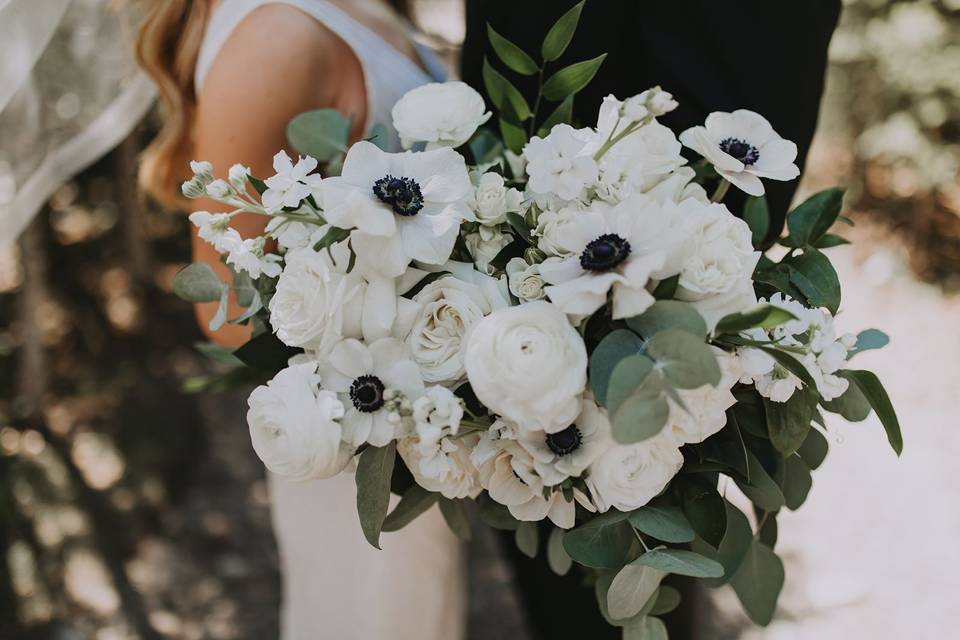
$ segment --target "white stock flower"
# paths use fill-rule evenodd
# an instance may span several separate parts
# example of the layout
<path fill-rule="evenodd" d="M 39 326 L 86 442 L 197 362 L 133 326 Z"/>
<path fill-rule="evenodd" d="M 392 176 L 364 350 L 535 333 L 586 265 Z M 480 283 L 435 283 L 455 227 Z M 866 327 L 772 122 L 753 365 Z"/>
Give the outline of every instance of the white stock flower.
<path fill-rule="evenodd" d="M 386 153 L 370 142 L 362 141 L 350 147 L 340 175 L 323 180 L 324 215 L 330 224 L 343 229 L 353 229 L 350 240 L 359 263 L 390 277 L 402 275 L 411 259 L 431 265 L 441 265 L 448 260 L 453 249 L 461 220 L 474 218 L 465 201 L 472 189 L 463 157 L 447 147 L 423 152 Z"/>
<path fill-rule="evenodd" d="M 302 200 L 313 194 L 322 183 L 320 174 L 309 175 L 317 166 L 317 161 L 309 156 L 299 158 L 295 166 L 285 151 L 280 151 L 273 158 L 273 168 L 277 173 L 264 181 L 267 187 L 261 197 L 262 204 L 267 211 L 272 213 L 286 207 L 298 207 Z"/>
<path fill-rule="evenodd" d="M 540 300 L 546 297 L 544 289 L 545 283 L 540 273 L 539 264 L 529 264 L 522 258 L 517 257 L 511 259 L 506 265 L 505 270 L 507 275 L 510 292 L 523 303 Z"/>
<path fill-rule="evenodd" d="M 453 81 L 440 83 L 428 83 L 410 90 L 397 101 L 391 111 L 394 127 L 400 136 L 403 147 L 410 148 L 415 142 L 427 142 L 427 149 L 442 147 L 456 148 L 467 142 L 476 130 L 490 118 L 491 112 L 485 110 L 484 100 L 478 92 L 464 82 Z"/>
<path fill-rule="evenodd" d="M 666 431 L 679 443 L 699 443 L 722 429 L 726 423 L 726 411 L 736 403 L 736 399 L 731 391 L 742 375 L 741 364 L 736 356 L 714 347 L 713 351 L 717 357 L 722 373 L 720 382 L 715 386 L 707 384 L 693 390 L 676 390 L 682 403 L 682 407 L 668 397 L 670 412 Z"/>
<path fill-rule="evenodd" d="M 266 385 L 257 387 L 249 397 L 247 419 L 253 447 L 258 456 L 271 472 L 288 479 L 301 481 L 332 476 L 343 470 L 350 460 L 352 451 L 341 442 L 341 427 L 338 421 L 344 414 L 344 406 L 333 392 L 319 389 L 321 378 L 316 373 L 316 363 L 294 364 L 276 374 Z"/>
<path fill-rule="evenodd" d="M 247 190 L 246 189 L 247 180 L 251 174 L 250 168 L 239 163 L 236 163 L 230 167 L 228 174 L 228 178 L 231 184 L 237 189 L 241 191 Z"/>
<path fill-rule="evenodd" d="M 614 207 L 601 202 L 595 202 L 590 210 L 581 212 L 560 233 L 562 245 L 573 250 L 573 254 L 565 258 L 547 258 L 539 267 L 545 281 L 550 284 L 545 290 L 549 299 L 565 313 L 575 316 L 588 316 L 607 303 L 608 292 L 612 291 L 613 298 L 612 313 L 614 319 L 631 317 L 644 312 L 656 300 L 646 288 L 651 279 L 663 279 L 680 272 L 686 235 L 680 223 L 690 207 L 700 205 L 694 201 L 679 203 L 666 202 L 660 203 L 640 194 L 635 194 Z"/>
<path fill-rule="evenodd" d="M 526 429 L 553 432 L 565 429 L 580 411 L 580 397 L 586 386 L 587 355 L 583 340 L 557 307 L 544 301 L 535 301 L 527 304 L 497 310 L 476 323 L 467 339 L 465 367 L 472 388 L 478 399 L 492 412 L 502 416 Z"/>
<path fill-rule="evenodd" d="M 471 455 L 472 461 L 478 470 L 480 483 L 493 500 L 508 507 L 512 516 L 521 521 L 538 521 L 548 518 L 557 526 L 566 529 L 574 527 L 577 502 L 590 511 L 595 510 L 588 497 L 577 488 L 573 488 L 573 500 L 568 500 L 561 490 L 550 490 L 535 470 L 533 457 L 514 437 L 512 428 L 499 421 L 483 434 Z"/>
<path fill-rule="evenodd" d="M 447 387 L 439 386 L 430 386 L 425 389 L 424 395 L 412 403 L 414 426 L 417 436 L 422 443 L 427 443 L 432 446 L 439 442 L 441 438 L 450 435 L 457 435 L 465 411 L 463 401 L 459 398 Z"/>
<path fill-rule="evenodd" d="M 233 189 L 229 183 L 221 179 L 215 179 L 206 186 L 206 194 L 213 199 L 224 199 L 233 193 Z"/>
<path fill-rule="evenodd" d="M 623 138 L 608 150 L 601 158 L 597 192 L 599 197 L 615 202 L 621 201 L 633 193 L 644 193 L 652 188 L 687 162 L 681 155 L 682 146 L 670 129 L 656 122 L 650 122 Z"/>
<path fill-rule="evenodd" d="M 282 270 L 280 256 L 273 254 L 264 253 L 265 240 L 262 236 L 243 240 L 230 246 L 225 262 L 240 271 L 246 271 L 252 279 L 258 279 L 261 274 L 271 278 L 279 276 Z"/>
<path fill-rule="evenodd" d="M 278 245 L 284 252 L 312 246 L 324 236 L 330 226 L 325 225 L 317 225 L 298 221 L 278 216 L 272 218 L 268 223 L 265 229 L 266 234 L 277 240 Z"/>
<path fill-rule="evenodd" d="M 450 262 L 444 268 L 453 271 L 453 275 L 443 276 L 427 285 L 411 299 L 418 307 L 409 330 L 401 330 L 425 382 L 455 385 L 465 377 L 463 352 L 466 336 L 475 324 L 495 310 L 506 307 L 510 304 L 505 283 L 476 271 L 470 265 Z"/>
<path fill-rule="evenodd" d="M 236 230 L 230 227 L 231 213 L 212 213 L 205 211 L 195 211 L 189 215 L 189 221 L 197 227 L 199 237 L 212 245 L 220 253 L 226 253 L 242 243 L 242 238 Z"/>
<path fill-rule="evenodd" d="M 596 182 L 598 173 L 597 163 L 593 159 L 588 147 L 595 137 L 595 133 L 588 129 L 576 129 L 566 124 L 559 124 L 544 138 L 534 136 L 525 146 L 523 152 L 527 162 L 526 170 L 529 177 L 528 186 L 529 191 L 540 194 L 554 194 L 563 200 L 573 200 L 579 197 L 585 188 Z"/>
<path fill-rule="evenodd" d="M 697 152 L 713 165 L 719 174 L 741 190 L 753 196 L 763 195 L 765 191 L 761 178 L 786 181 L 799 177 L 800 171 L 795 162 L 798 153 L 796 144 L 780 137 L 764 117 L 752 111 L 741 109 L 733 112 L 714 112 L 708 115 L 704 125 L 693 127 L 681 133 L 680 140 L 685 146 Z"/>
<path fill-rule="evenodd" d="M 478 271 L 487 275 L 493 275 L 495 269 L 489 264 L 513 239 L 507 234 L 501 233 L 494 229 L 489 229 L 490 233 L 477 232 L 468 234 L 464 237 L 464 241 Z M 481 230 L 489 228 L 481 227 Z"/>
<path fill-rule="evenodd" d="M 284 268 L 278 279 L 275 292 L 269 303 L 270 323 L 278 338 L 285 344 L 310 350 L 326 351 L 334 343 L 347 336 L 357 338 L 360 334 L 360 324 L 366 283 L 356 270 L 349 274 L 344 273 L 348 251 L 344 246 L 335 249 L 344 268 L 337 269 L 328 251 L 316 252 L 308 248 L 293 251 L 287 254 Z"/>
<path fill-rule="evenodd" d="M 683 464 L 683 456 L 671 436 L 653 438 L 629 445 L 615 445 L 606 450 L 589 468 L 586 483 L 598 511 L 604 512 L 611 508 L 626 512 L 639 508 L 661 493 Z"/>
<path fill-rule="evenodd" d="M 207 182 L 213 179 L 213 165 L 208 161 L 203 161 L 191 160 L 189 164 L 192 172 L 195 178 L 199 178 Z"/>
<path fill-rule="evenodd" d="M 468 203 L 475 215 L 477 222 L 485 226 L 492 226 L 506 222 L 506 214 L 510 212 L 520 212 L 522 200 L 522 194 L 516 189 L 506 186 L 503 176 L 494 172 L 487 172 L 475 177 L 476 184 Z"/>
<path fill-rule="evenodd" d="M 586 393 L 581 401 L 579 414 L 571 424 L 561 431 L 550 433 L 517 429 L 517 440 L 533 459 L 533 467 L 546 486 L 554 486 L 571 477 L 579 477 L 606 449 L 615 444 L 611 436 L 611 427 L 605 410 L 597 405 L 591 394 Z"/>
<path fill-rule="evenodd" d="M 723 204 L 704 204 L 697 207 L 692 207 L 682 221 L 689 234 L 686 257 L 681 270 L 676 295 L 676 299 L 691 302 L 707 321 L 708 327 L 712 328 L 720 318 L 731 313 L 738 312 L 757 303 L 753 288 L 752 275 L 761 254 L 753 248 L 751 231 L 744 221 L 732 215 Z"/>
<path fill-rule="evenodd" d="M 401 434 L 401 415 L 391 410 L 390 399 L 398 393 L 412 404 L 422 395 L 424 387 L 417 365 L 411 360 L 406 345 L 392 338 L 381 338 L 367 345 L 349 337 L 335 344 L 328 355 L 321 357 L 318 364 L 324 387 L 336 392 L 347 409 L 341 422 L 344 440 L 355 448 L 366 442 L 374 446 L 384 446 Z"/>

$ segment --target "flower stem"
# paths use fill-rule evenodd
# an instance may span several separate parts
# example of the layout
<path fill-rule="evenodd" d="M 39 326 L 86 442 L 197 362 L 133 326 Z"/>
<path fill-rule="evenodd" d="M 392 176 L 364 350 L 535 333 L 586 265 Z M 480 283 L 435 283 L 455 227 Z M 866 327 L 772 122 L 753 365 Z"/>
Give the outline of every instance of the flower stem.
<path fill-rule="evenodd" d="M 528 130 L 528 138 L 533 136 L 536 130 L 536 119 L 543 95 L 543 84 L 544 68 L 542 65 L 538 70 L 538 88 L 537 93 L 531 113 L 530 124 Z"/>
<path fill-rule="evenodd" d="M 728 191 L 731 183 L 727 179 L 722 179 L 713 195 L 711 197 L 711 202 L 716 203 L 722 202 Z"/>

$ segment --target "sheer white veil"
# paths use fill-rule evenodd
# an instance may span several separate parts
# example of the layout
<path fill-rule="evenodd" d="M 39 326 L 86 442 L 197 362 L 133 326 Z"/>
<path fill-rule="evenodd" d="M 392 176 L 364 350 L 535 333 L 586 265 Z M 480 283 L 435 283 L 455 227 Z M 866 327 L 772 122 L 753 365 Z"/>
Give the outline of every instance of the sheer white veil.
<path fill-rule="evenodd" d="M 144 116 L 155 98 L 154 85 L 138 68 L 134 55 L 134 24 L 128 4 L 110 0 L 0 0 L 0 243 L 11 242 L 36 215 L 52 191 L 116 146 Z"/>

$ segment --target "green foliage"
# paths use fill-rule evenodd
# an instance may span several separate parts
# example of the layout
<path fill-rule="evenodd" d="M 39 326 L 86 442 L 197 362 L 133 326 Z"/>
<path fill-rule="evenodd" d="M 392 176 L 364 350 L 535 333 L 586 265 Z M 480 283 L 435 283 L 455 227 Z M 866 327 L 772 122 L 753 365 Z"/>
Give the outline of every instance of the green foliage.
<path fill-rule="evenodd" d="M 389 532 L 400 530 L 430 508 L 437 502 L 439 494 L 428 491 L 417 484 L 413 484 L 403 495 L 397 505 L 386 517 L 380 531 Z"/>
<path fill-rule="evenodd" d="M 619 360 L 611 373 L 605 400 L 607 408 L 611 414 L 615 414 L 622 403 L 635 393 L 639 393 L 655 367 L 653 361 L 641 354 L 634 354 Z M 659 388 L 650 383 L 644 390 L 653 392 L 659 396 Z"/>
<path fill-rule="evenodd" d="M 681 329 L 669 329 L 659 332 L 650 339 L 646 346 L 647 353 L 654 358 L 669 383 L 676 388 L 685 389 L 694 389 L 707 384 L 715 386 L 719 383 L 722 375 L 717 358 L 711 348 L 702 340 Z"/>
<path fill-rule="evenodd" d="M 822 464 L 829 450 L 829 444 L 821 432 L 813 427 L 809 432 L 806 439 L 797 452 L 811 470 L 816 470 Z"/>
<path fill-rule="evenodd" d="M 805 501 L 812 486 L 812 480 L 811 469 L 800 456 L 795 454 L 786 457 L 778 467 L 777 478 L 778 483 L 781 487 L 785 500 L 785 505 L 788 509 L 795 510 L 799 509 Z"/>
<path fill-rule="evenodd" d="M 778 599 L 784 583 L 784 568 L 782 562 L 771 549 L 754 538 L 736 573 L 731 580 L 731 584 L 745 611 L 752 621 L 764 627 L 772 621 Z"/>
<path fill-rule="evenodd" d="M 464 501 L 459 499 L 454 500 L 443 497 L 439 497 L 439 507 L 442 515 L 449 528 L 460 540 L 467 541 L 471 541 L 472 535 L 469 519 L 466 512 Z"/>
<path fill-rule="evenodd" d="M 839 397 L 827 402 L 822 402 L 821 405 L 828 411 L 839 414 L 847 420 L 851 422 L 857 422 L 865 420 L 869 415 L 872 409 L 870 402 L 861 390 L 859 386 L 855 384 L 850 384 L 845 392 Z"/>
<path fill-rule="evenodd" d="M 507 221 L 510 226 L 516 233 L 520 237 L 528 243 L 532 245 L 535 244 L 531 235 L 530 229 L 522 216 L 514 212 L 507 212 L 506 217 Z"/>
<path fill-rule="evenodd" d="M 539 532 L 536 522 L 522 522 L 515 532 L 515 542 L 518 548 L 523 554 L 532 559 L 536 557 L 539 545 Z"/>
<path fill-rule="evenodd" d="M 736 312 L 723 317 L 718 322 L 715 329 L 715 334 L 719 335 L 726 334 L 737 334 L 743 331 L 755 328 L 769 329 L 778 326 L 796 318 L 792 313 L 780 307 L 767 304 L 760 304 L 743 312 Z"/>
<path fill-rule="evenodd" d="M 334 109 L 327 108 L 305 112 L 298 115 L 289 122 L 286 133 L 291 146 L 300 154 L 311 156 L 320 162 L 328 162 L 346 152 L 349 137 L 350 121 Z"/>
<path fill-rule="evenodd" d="M 834 316 L 838 312 L 841 301 L 841 290 L 838 276 L 833 266 L 827 257 L 817 249 L 809 248 L 804 253 L 787 258 L 783 262 L 789 269 L 789 281 L 804 295 L 809 307 L 826 307 Z"/>
<path fill-rule="evenodd" d="M 318 252 L 328 248 L 337 243 L 347 239 L 350 235 L 350 230 L 338 228 L 339 227 L 330 226 L 323 236 L 313 245 L 313 250 Z"/>
<path fill-rule="evenodd" d="M 493 68 L 485 57 L 483 64 L 482 74 L 487 94 L 493 104 L 503 117 L 513 123 L 519 123 L 524 121 L 532 115 L 529 105 L 519 90 L 505 77 Z"/>
<path fill-rule="evenodd" d="M 523 75 L 531 75 L 536 74 L 539 70 L 537 63 L 525 52 L 518 46 L 502 36 L 494 30 L 488 22 L 487 27 L 487 35 L 492 47 L 499 58 L 507 67 L 514 71 Z"/>
<path fill-rule="evenodd" d="M 707 478 L 698 474 L 686 479 L 680 488 L 681 506 L 684 514 L 698 536 L 715 547 L 721 543 L 727 527 L 725 502 L 717 490 L 715 481 L 711 483 Z"/>
<path fill-rule="evenodd" d="M 902 453 L 903 445 L 903 440 L 898 418 L 886 391 L 875 374 L 865 370 L 841 370 L 837 373 L 850 381 L 851 386 L 855 384 L 863 395 L 868 401 L 880 420 L 885 430 L 889 443 L 898 456 Z"/>
<path fill-rule="evenodd" d="M 817 401 L 816 393 L 808 388 L 795 391 L 791 397 L 785 402 L 775 402 L 764 398 L 764 403 L 768 424 L 768 430 L 771 443 L 782 454 L 787 456 L 797 451 L 806 439 L 811 426 Z"/>
<path fill-rule="evenodd" d="M 718 578 L 704 579 L 704 584 L 710 587 L 718 587 L 728 583 L 736 572 L 747 553 L 753 540 L 753 532 L 746 516 L 728 501 L 724 501 L 727 526 L 721 541 L 715 548 L 702 539 L 695 540 L 692 546 L 693 550 L 716 561 L 724 567 L 724 574 Z"/>
<path fill-rule="evenodd" d="M 545 81 L 542 90 L 543 96 L 549 100 L 560 101 L 580 91 L 593 79 L 607 55 L 602 54 L 592 59 L 574 63 L 558 71 Z"/>
<path fill-rule="evenodd" d="M 801 363 L 792 355 L 774 347 L 760 346 L 757 348 L 771 356 L 777 363 L 799 378 L 808 389 L 816 390 L 816 384 L 806 367 Z"/>
<path fill-rule="evenodd" d="M 799 205 L 787 215 L 787 223 L 793 246 L 802 247 L 813 246 L 829 229 L 837 219 L 841 210 L 844 190 L 840 188 L 831 188 L 815 194 Z"/>
<path fill-rule="evenodd" d="M 876 329 L 868 329 L 858 333 L 856 344 L 852 349 L 848 351 L 848 360 L 854 356 L 865 351 L 883 348 L 890 342 L 889 337 L 881 331 Z"/>
<path fill-rule="evenodd" d="M 499 128 L 505 145 L 510 151 L 516 154 L 520 154 L 527 141 L 527 135 L 523 128 L 509 121 L 506 117 L 501 117 L 498 121 Z"/>
<path fill-rule="evenodd" d="M 659 434 L 667 422 L 669 415 L 669 405 L 662 391 L 657 388 L 642 388 L 629 396 L 620 404 L 612 419 L 612 430 L 614 439 L 621 444 L 630 444 L 651 438 Z"/>
<path fill-rule="evenodd" d="M 615 619 L 622 620 L 630 618 L 638 614 L 648 603 L 653 604 L 651 600 L 655 594 L 666 572 L 641 563 L 644 556 L 641 557 L 622 568 L 613 579 L 607 592 L 607 607 L 610 616 Z"/>
<path fill-rule="evenodd" d="M 681 509 L 677 506 L 649 504 L 631 513 L 629 519 L 630 523 L 638 530 L 658 540 L 673 543 L 685 543 L 693 541 L 695 537 L 693 528 Z"/>
<path fill-rule="evenodd" d="M 661 585 L 656 594 L 656 599 L 648 614 L 652 616 L 662 615 L 670 612 L 677 608 L 681 601 L 681 593 L 676 589 L 667 585 Z"/>
<path fill-rule="evenodd" d="M 650 616 L 645 616 L 631 621 L 623 627 L 623 640 L 668 640 L 668 634 L 666 626 L 663 621 L 658 618 Z"/>
<path fill-rule="evenodd" d="M 616 329 L 605 336 L 590 355 L 589 370 L 589 381 L 595 397 L 601 405 L 606 406 L 607 390 L 613 370 L 617 363 L 628 356 L 642 353 L 643 347 L 643 341 L 634 333 L 625 329 Z"/>
<path fill-rule="evenodd" d="M 573 119 L 573 112 L 574 96 L 571 94 L 565 98 L 560 103 L 550 114 L 537 131 L 537 135 L 544 137 L 549 134 L 550 130 L 555 126 L 562 123 L 571 123 Z"/>
<path fill-rule="evenodd" d="M 196 303 L 214 302 L 220 300 L 227 285 L 221 281 L 210 265 L 204 262 L 196 262 L 188 265 L 179 271 L 173 278 L 173 290 L 176 295 L 187 302 Z"/>
<path fill-rule="evenodd" d="M 369 447 L 360 454 L 355 477 L 357 489 L 357 507 L 362 531 L 368 543 L 380 550 L 379 538 L 387 513 L 390 494 L 391 479 L 396 458 L 396 443 L 392 442 L 384 447 Z"/>
<path fill-rule="evenodd" d="M 648 551 L 641 556 L 633 563 L 654 568 L 664 572 L 698 578 L 718 578 L 724 574 L 724 567 L 717 562 L 695 552 L 683 549 L 658 548 Z"/>
<path fill-rule="evenodd" d="M 757 506 L 767 511 L 776 511 L 785 505 L 785 499 L 779 486 L 770 476 L 752 451 L 748 451 L 747 456 L 749 465 L 750 481 L 745 482 L 735 478 L 736 483 L 743 493 Z"/>
<path fill-rule="evenodd" d="M 557 60 L 564 52 L 570 43 L 577 28 L 585 0 L 582 0 L 560 17 L 549 30 L 541 46 L 541 55 L 546 62 Z"/>
<path fill-rule="evenodd" d="M 234 354 L 231 350 L 214 343 L 206 342 L 198 342 L 193 345 L 196 350 L 212 360 L 221 364 L 236 366 L 243 364 Z"/>
<path fill-rule="evenodd" d="M 503 530 L 514 531 L 518 529 L 521 523 L 510 514 L 508 507 L 497 502 L 491 498 L 484 492 L 478 500 L 480 518 L 487 525 L 498 530 Z"/>
<path fill-rule="evenodd" d="M 572 567 L 573 561 L 567 553 L 563 546 L 564 530 L 559 528 L 553 528 L 548 538 L 546 556 L 548 565 L 553 572 L 560 576 L 566 575 Z"/>
<path fill-rule="evenodd" d="M 615 511 L 609 511 L 569 531 L 564 535 L 563 542 L 564 549 L 572 559 L 586 566 L 596 568 L 619 568 L 626 562 L 634 537 L 631 527 L 627 521 L 627 514 Z"/>
<path fill-rule="evenodd" d="M 752 243 L 756 248 L 762 245 L 770 229 L 770 217 L 768 205 L 765 196 L 752 196 L 747 198 L 743 213 L 743 218 L 750 228 L 752 236 Z"/>
<path fill-rule="evenodd" d="M 703 318 L 689 303 L 673 300 L 659 300 L 642 314 L 626 320 L 627 326 L 641 336 L 650 337 L 661 331 L 669 329 L 678 329 L 683 330 L 701 339 L 705 337 L 708 332 L 706 323 Z"/>
<path fill-rule="evenodd" d="M 270 331 L 257 335 L 233 352 L 236 357 L 248 366 L 274 373 L 286 368 L 290 358 L 302 352 L 302 350 L 285 345 Z"/>

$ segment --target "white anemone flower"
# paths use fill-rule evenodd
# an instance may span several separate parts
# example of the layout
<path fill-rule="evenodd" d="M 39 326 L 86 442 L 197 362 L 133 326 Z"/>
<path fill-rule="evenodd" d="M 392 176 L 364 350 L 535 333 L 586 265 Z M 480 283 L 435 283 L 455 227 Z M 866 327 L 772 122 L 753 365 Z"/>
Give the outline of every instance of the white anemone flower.
<path fill-rule="evenodd" d="M 689 128 L 680 135 L 680 140 L 684 145 L 700 154 L 713 165 L 721 176 L 743 191 L 754 196 L 762 196 L 765 192 L 761 178 L 785 181 L 794 180 L 801 173 L 795 162 L 798 152 L 796 144 L 780 137 L 764 117 L 754 112 L 742 109 L 731 112 L 713 112 L 706 118 L 705 125 Z"/>
<path fill-rule="evenodd" d="M 336 392 L 347 409 L 341 421 L 344 441 L 355 447 L 366 442 L 374 446 L 384 446 L 397 437 L 400 415 L 395 409 L 395 398 L 407 399 L 411 404 L 423 394 L 424 386 L 418 367 L 410 358 L 409 351 L 403 343 L 392 338 L 381 338 L 368 345 L 350 337 L 334 345 L 328 355 L 319 360 L 318 369 L 325 388 Z"/>
<path fill-rule="evenodd" d="M 401 276 L 411 260 L 434 265 L 444 264 L 452 253 L 461 221 L 475 219 L 465 202 L 472 189 L 463 157 L 448 147 L 422 152 L 386 153 L 371 143 L 363 141 L 352 146 L 345 159 L 340 176 L 327 178 L 323 183 L 324 215 L 329 223 L 339 228 L 352 229 L 351 242 L 359 263 L 388 277 Z"/>
<path fill-rule="evenodd" d="M 273 168 L 277 173 L 264 181 L 267 187 L 261 198 L 264 208 L 272 214 L 286 207 L 296 207 L 306 198 L 314 193 L 321 183 L 321 176 L 317 174 L 309 175 L 318 165 L 317 160 L 309 156 L 299 158 L 295 166 L 285 151 L 280 151 L 273 158 Z"/>
<path fill-rule="evenodd" d="M 669 201 L 659 202 L 641 194 L 634 194 L 614 207 L 596 202 L 591 209 L 582 212 L 560 230 L 563 245 L 572 250 L 572 255 L 563 258 L 555 257 L 547 258 L 540 266 L 540 273 L 550 285 L 545 290 L 550 300 L 569 316 L 588 316 L 606 303 L 608 291 L 613 293 L 612 317 L 616 319 L 631 317 L 643 313 L 656 300 L 646 287 L 651 280 L 661 280 L 679 273 L 683 259 L 686 235 L 680 221 L 690 207 L 703 206 L 692 199 L 677 204 Z"/>

